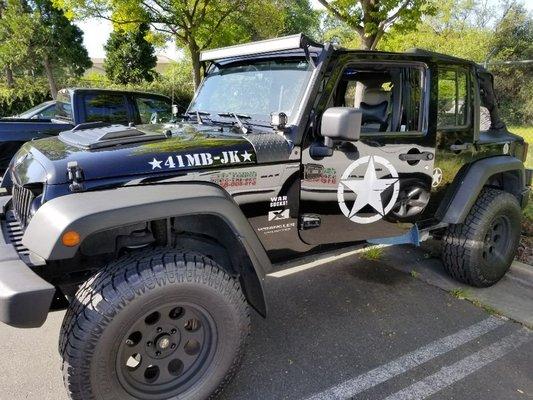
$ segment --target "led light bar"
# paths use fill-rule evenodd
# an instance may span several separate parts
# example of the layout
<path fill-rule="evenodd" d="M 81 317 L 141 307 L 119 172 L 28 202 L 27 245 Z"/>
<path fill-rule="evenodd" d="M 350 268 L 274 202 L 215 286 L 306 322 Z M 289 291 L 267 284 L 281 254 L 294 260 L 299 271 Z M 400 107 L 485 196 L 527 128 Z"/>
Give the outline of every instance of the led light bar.
<path fill-rule="evenodd" d="M 270 52 L 299 49 L 303 48 L 305 40 L 303 34 L 298 34 L 284 37 L 271 39 L 249 43 L 227 47 L 203 51 L 200 56 L 200 62 L 209 61 L 242 56 L 266 53 Z"/>

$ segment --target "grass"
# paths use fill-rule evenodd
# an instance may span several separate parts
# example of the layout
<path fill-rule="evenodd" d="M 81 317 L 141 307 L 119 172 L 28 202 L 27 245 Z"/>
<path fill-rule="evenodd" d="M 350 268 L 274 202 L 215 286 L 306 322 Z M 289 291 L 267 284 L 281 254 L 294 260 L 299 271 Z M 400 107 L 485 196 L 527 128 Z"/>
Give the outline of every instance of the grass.
<path fill-rule="evenodd" d="M 381 247 L 370 247 L 364 251 L 361 255 L 362 258 L 371 261 L 376 261 L 381 259 L 383 255 L 383 248 Z"/>
<path fill-rule="evenodd" d="M 513 133 L 523 137 L 526 142 L 529 143 L 528 155 L 525 163 L 527 168 L 533 168 L 533 126 L 508 126 L 509 131 Z"/>

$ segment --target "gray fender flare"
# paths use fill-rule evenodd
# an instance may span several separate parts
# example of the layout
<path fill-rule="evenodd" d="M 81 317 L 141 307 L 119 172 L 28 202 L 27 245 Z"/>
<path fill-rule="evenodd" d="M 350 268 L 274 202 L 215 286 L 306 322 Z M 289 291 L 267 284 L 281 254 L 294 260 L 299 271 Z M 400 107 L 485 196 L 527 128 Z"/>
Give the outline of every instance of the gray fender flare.
<path fill-rule="evenodd" d="M 511 172 L 516 172 L 518 179 L 517 186 L 512 191 L 514 195 L 521 196 L 526 186 L 525 181 L 525 169 L 522 161 L 512 156 L 495 156 L 476 161 L 470 164 L 460 171 L 448 190 L 448 192 L 436 213 L 436 217 L 441 221 L 445 223 L 454 224 L 462 223 L 471 209 L 483 188 L 492 176 L 500 173 Z"/>
<path fill-rule="evenodd" d="M 53 199 L 41 206 L 31 220 L 22 238 L 22 242 L 30 251 L 46 260 L 56 260 L 71 259 L 76 253 L 79 247 L 66 247 L 61 242 L 62 234 L 70 230 L 78 231 L 82 241 L 93 233 L 145 221 L 175 217 L 205 214 L 218 216 L 230 227 L 247 252 L 260 284 L 263 298 L 264 294 L 263 284 L 266 274 L 271 271 L 272 265 L 257 235 L 240 209 L 226 191 L 215 185 L 204 183 L 181 183 L 175 184 L 135 186 L 106 190 L 71 194 Z"/>

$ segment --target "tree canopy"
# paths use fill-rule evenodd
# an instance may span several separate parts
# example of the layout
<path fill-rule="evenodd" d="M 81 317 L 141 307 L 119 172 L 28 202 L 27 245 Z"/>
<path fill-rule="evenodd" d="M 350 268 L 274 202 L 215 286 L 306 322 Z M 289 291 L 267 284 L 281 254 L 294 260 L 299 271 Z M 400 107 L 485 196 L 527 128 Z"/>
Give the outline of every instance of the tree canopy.
<path fill-rule="evenodd" d="M 135 30 L 125 31 L 117 27 L 111 34 L 105 46 L 106 56 L 104 64 L 104 68 L 107 76 L 112 82 L 120 84 L 136 84 L 143 81 L 152 82 L 157 74 L 154 70 L 157 64 L 157 59 L 154 46 L 145 39 L 150 27 L 146 24 L 140 24 Z"/>

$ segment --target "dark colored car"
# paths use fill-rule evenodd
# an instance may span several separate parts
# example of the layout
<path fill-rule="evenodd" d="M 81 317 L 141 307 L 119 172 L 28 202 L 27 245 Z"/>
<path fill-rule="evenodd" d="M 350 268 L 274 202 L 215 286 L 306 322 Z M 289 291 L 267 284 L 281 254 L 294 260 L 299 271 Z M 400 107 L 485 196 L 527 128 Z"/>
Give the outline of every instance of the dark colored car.
<path fill-rule="evenodd" d="M 287 260 L 351 246 L 410 243 L 416 245 L 430 237 L 442 240 L 443 267 L 458 280 L 477 287 L 490 286 L 503 277 L 511 264 L 519 242 L 521 210 L 527 203 L 532 173 L 523 167 L 528 144 L 508 131 L 499 117 L 489 73 L 473 62 L 418 50 L 404 54 L 348 50 L 315 43 L 300 35 L 295 36 L 203 52 L 205 77 L 182 123 L 132 126 L 113 125 L 73 129 L 53 138 L 28 142 L 15 156 L 2 183 L 5 193 L 0 199 L 3 239 L 0 252 L 0 321 L 19 327 L 40 327 L 51 310 L 68 308 L 61 330 L 59 346 L 67 391 L 71 399 L 207 399 L 219 393 L 238 368 L 250 329 L 250 309 L 268 315 L 263 286 L 266 274 L 285 268 Z M 488 129 L 480 130 L 481 108 L 490 113 Z"/>
<path fill-rule="evenodd" d="M 49 104 L 45 103 L 23 114 L 18 118 L 6 118 L 0 120 L 0 175 L 4 172 L 11 159 L 18 149 L 27 141 L 54 136 L 60 132 L 88 122 L 106 122 L 118 124 L 144 124 L 166 122 L 170 122 L 173 118 L 171 98 L 150 93 L 118 91 L 99 89 L 74 88 L 76 89 L 64 89 L 58 92 L 57 101 Z M 52 112 L 49 107 L 53 107 Z"/>

